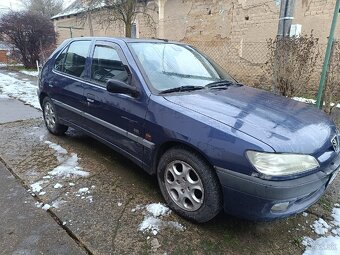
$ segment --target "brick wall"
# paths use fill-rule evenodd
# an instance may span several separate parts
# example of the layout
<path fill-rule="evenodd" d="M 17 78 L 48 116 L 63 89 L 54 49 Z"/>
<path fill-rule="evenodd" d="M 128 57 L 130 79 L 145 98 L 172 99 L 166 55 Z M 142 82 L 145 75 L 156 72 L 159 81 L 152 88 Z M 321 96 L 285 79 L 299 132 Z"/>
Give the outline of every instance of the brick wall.
<path fill-rule="evenodd" d="M 7 55 L 7 50 L 0 50 L 0 63 L 7 63 L 7 56 L 6 53 Z"/>
<path fill-rule="evenodd" d="M 275 37 L 277 31 L 279 12 L 279 1 L 275 0 L 167 0 L 164 9 L 164 37 L 169 39 L 181 41 L 185 39 L 196 40 L 229 40 L 233 42 L 264 42 L 266 39 Z M 313 30 L 316 37 L 319 37 L 322 42 L 325 43 L 329 32 L 335 1 L 333 0 L 302 0 L 296 2 L 296 8 L 293 23 L 302 24 L 302 32 L 308 34 Z M 158 36 L 159 32 L 158 8 L 157 1 L 149 5 L 149 17 L 152 17 L 153 23 L 141 16 L 137 17 L 137 36 L 145 38 Z M 57 28 L 59 26 L 73 26 L 85 28 L 82 30 L 74 30 L 74 36 L 90 36 L 89 23 L 79 16 L 68 16 L 54 21 L 56 29 L 59 34 L 59 43 L 70 36 L 69 30 Z M 101 12 L 95 12 L 93 16 L 94 36 L 124 36 L 124 25 L 117 23 L 109 26 L 98 24 L 101 16 Z M 336 36 L 340 35 L 340 26 L 337 27 Z"/>

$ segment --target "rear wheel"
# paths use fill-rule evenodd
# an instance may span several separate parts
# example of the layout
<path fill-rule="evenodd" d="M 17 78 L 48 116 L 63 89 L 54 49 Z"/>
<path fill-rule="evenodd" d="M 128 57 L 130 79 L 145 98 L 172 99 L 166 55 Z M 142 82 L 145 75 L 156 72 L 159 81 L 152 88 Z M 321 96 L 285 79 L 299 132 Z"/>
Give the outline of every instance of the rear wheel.
<path fill-rule="evenodd" d="M 222 205 L 222 195 L 220 185 L 216 175 L 211 167 L 201 156 L 194 152 L 181 147 L 174 147 L 164 153 L 159 162 L 157 171 L 158 181 L 163 197 L 171 208 L 180 215 L 185 218 L 195 222 L 206 222 L 212 219 L 221 211 Z"/>
<path fill-rule="evenodd" d="M 67 131 L 68 127 L 59 123 L 59 120 L 53 103 L 51 99 L 47 97 L 45 97 L 43 101 L 43 114 L 45 122 L 45 124 L 50 133 L 54 134 L 55 135 L 62 135 Z"/>

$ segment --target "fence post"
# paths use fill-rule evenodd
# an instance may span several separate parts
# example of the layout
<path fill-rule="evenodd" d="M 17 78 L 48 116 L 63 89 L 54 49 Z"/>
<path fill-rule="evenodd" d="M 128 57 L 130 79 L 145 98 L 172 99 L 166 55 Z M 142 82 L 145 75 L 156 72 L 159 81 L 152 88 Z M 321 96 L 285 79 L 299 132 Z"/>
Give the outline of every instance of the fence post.
<path fill-rule="evenodd" d="M 320 110 L 323 104 L 323 95 L 325 86 L 325 82 L 327 77 L 327 72 L 332 48 L 334 39 L 334 34 L 336 26 L 337 19 L 339 11 L 340 4 L 340 0 L 336 0 L 336 3 L 334 11 L 333 18 L 330 31 L 330 34 L 328 38 L 327 48 L 326 50 L 325 57 L 322 69 L 319 86 L 316 105 Z"/>

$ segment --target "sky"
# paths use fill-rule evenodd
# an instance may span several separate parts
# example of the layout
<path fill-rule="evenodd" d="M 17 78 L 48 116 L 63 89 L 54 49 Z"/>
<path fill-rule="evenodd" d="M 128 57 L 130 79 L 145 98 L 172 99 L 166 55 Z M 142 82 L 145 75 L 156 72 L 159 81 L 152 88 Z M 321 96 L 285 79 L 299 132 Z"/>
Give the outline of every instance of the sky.
<path fill-rule="evenodd" d="M 22 4 L 20 0 L 1 0 L 0 3 L 0 9 L 1 11 L 5 11 L 10 9 L 15 10 L 20 10 L 22 8 Z"/>
<path fill-rule="evenodd" d="M 17 10 L 21 10 L 23 7 L 23 6 L 20 0 L 0 0 L 0 12 L 3 12 L 11 9 L 17 11 Z M 63 6 L 65 9 L 69 4 L 75 0 L 64 0 L 63 3 L 64 3 Z"/>

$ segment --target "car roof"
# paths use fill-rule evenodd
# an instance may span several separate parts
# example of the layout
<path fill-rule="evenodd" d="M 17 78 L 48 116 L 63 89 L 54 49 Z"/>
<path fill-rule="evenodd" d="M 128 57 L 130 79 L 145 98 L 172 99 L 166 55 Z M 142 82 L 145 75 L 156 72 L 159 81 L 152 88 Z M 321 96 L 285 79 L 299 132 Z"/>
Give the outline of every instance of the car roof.
<path fill-rule="evenodd" d="M 71 41 L 84 40 L 90 40 L 95 39 L 102 40 L 117 41 L 128 43 L 144 42 L 157 43 L 165 42 L 165 43 L 184 44 L 180 42 L 172 41 L 166 39 L 154 38 L 146 39 L 148 38 L 143 39 L 120 37 L 74 37 L 76 38 L 71 38 Z"/>

